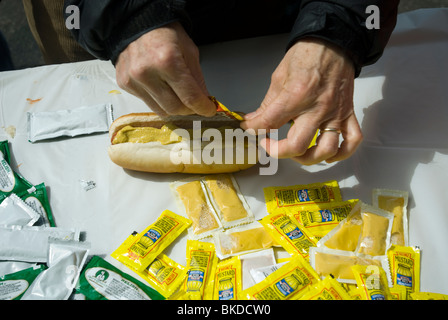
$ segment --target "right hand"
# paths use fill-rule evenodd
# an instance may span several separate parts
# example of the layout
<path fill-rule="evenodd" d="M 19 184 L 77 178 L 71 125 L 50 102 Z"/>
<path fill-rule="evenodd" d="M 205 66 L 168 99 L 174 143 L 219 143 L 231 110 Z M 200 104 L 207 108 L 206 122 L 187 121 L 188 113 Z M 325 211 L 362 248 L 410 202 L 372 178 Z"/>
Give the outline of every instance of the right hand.
<path fill-rule="evenodd" d="M 123 89 L 144 101 L 153 111 L 161 116 L 172 115 L 178 115 L 197 114 L 205 116 L 213 116 L 216 112 L 216 105 L 208 98 L 209 96 L 199 62 L 199 50 L 180 24 L 175 22 L 148 32 L 130 44 L 120 55 L 116 64 L 116 76 L 118 85 Z"/>

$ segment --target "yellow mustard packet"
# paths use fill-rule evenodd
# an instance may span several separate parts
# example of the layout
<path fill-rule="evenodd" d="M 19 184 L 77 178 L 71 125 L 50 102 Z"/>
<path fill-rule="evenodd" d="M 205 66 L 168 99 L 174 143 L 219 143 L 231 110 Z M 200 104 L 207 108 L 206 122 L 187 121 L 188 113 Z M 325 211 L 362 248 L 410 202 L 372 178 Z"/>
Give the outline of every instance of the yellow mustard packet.
<path fill-rule="evenodd" d="M 254 221 L 253 223 L 232 228 L 222 232 L 217 232 L 213 234 L 213 238 L 215 245 L 216 253 L 221 260 L 232 256 L 245 254 L 265 249 L 268 249 L 279 245 L 276 241 L 264 227 L 264 226 L 257 221 Z"/>
<path fill-rule="evenodd" d="M 408 297 L 411 292 L 420 292 L 420 275 L 421 253 L 419 247 L 392 245 L 387 252 L 387 254 L 389 261 L 393 287 L 404 287 L 408 293 Z"/>
<path fill-rule="evenodd" d="M 408 223 L 407 210 L 409 194 L 407 191 L 386 189 L 373 189 L 372 194 L 372 205 L 381 209 L 385 210 L 394 214 L 394 218 L 391 233 L 391 243 L 403 246 L 408 246 Z"/>
<path fill-rule="evenodd" d="M 319 247 L 323 246 L 327 247 L 331 249 L 349 251 L 355 251 L 358 245 L 359 239 L 361 233 L 362 227 L 361 205 L 362 201 L 358 201 L 351 211 L 348 216 L 322 238 L 318 241 L 317 246 Z"/>
<path fill-rule="evenodd" d="M 448 300 L 448 295 L 444 294 L 428 292 L 415 292 L 410 294 L 412 300 Z"/>
<path fill-rule="evenodd" d="M 112 257 L 126 265 L 135 271 L 141 272 L 167 247 L 185 230 L 191 225 L 191 221 L 169 210 L 164 210 L 154 223 L 147 227 L 143 232 L 129 236 L 111 255 Z"/>
<path fill-rule="evenodd" d="M 381 267 L 386 270 L 388 282 L 390 279 L 389 262 L 387 256 L 375 256 L 375 257 L 357 254 L 351 251 L 337 250 L 331 249 L 324 247 L 312 247 L 310 250 L 310 263 L 321 279 L 331 275 L 342 284 L 355 284 L 357 283 L 352 270 L 352 267 L 356 265 L 369 265 Z"/>
<path fill-rule="evenodd" d="M 393 287 L 390 287 L 389 290 L 391 294 L 392 299 L 395 300 L 408 300 L 408 293 L 406 288 L 402 286 L 397 286 Z"/>
<path fill-rule="evenodd" d="M 215 253 L 215 247 L 213 243 L 194 240 L 187 240 L 187 250 L 186 254 L 187 266 L 187 276 L 181 288 L 184 294 L 180 298 L 184 300 L 213 300 L 214 278 L 218 259 Z"/>
<path fill-rule="evenodd" d="M 239 114 L 235 112 L 231 111 L 214 97 L 215 96 L 209 96 L 209 99 L 215 104 L 217 108 L 217 112 L 221 112 L 228 116 L 228 117 L 233 118 L 237 120 L 242 121 L 244 120 L 242 116 Z"/>
<path fill-rule="evenodd" d="M 212 175 L 207 175 L 203 177 L 204 184 L 209 195 L 210 201 L 215 209 L 221 222 L 223 227 L 227 229 L 239 225 L 250 223 L 254 221 L 254 215 L 240 191 L 237 183 L 233 175 L 229 174 L 216 174 Z"/>
<path fill-rule="evenodd" d="M 389 285 L 386 273 L 383 268 L 375 265 L 356 265 L 352 266 L 352 270 L 361 294 L 362 300 L 393 300 L 389 289 Z"/>
<path fill-rule="evenodd" d="M 357 287 L 353 287 L 355 288 L 351 288 L 348 292 L 349 296 L 350 296 L 351 300 L 362 300 L 361 291 L 361 289 Z"/>
<path fill-rule="evenodd" d="M 269 214 L 258 221 L 263 225 L 274 240 L 283 247 L 286 251 L 292 255 L 294 254 L 298 254 L 307 259 L 309 256 L 309 248 L 316 246 L 317 241 L 312 234 L 309 233 L 306 228 L 297 221 L 292 215 L 284 213 L 275 213 L 273 214 Z"/>
<path fill-rule="evenodd" d="M 223 230 L 223 227 L 207 193 L 206 188 L 200 177 L 194 177 L 170 183 L 170 187 L 175 197 L 176 202 L 181 214 L 189 218 L 192 222 L 191 226 L 188 230 L 190 239 L 195 240 L 200 240 L 211 236 L 214 231 Z"/>
<path fill-rule="evenodd" d="M 338 281 L 347 292 L 349 292 L 354 289 L 357 289 L 357 285 L 354 283 L 346 283 Z M 329 275 L 334 278 L 336 278 L 331 274 Z"/>
<path fill-rule="evenodd" d="M 299 222 L 318 240 L 322 238 L 342 221 L 347 218 L 347 217 L 357 202 L 357 199 L 353 199 L 341 202 L 333 202 L 322 204 L 312 204 L 301 206 L 292 210 L 294 218 Z"/>
<path fill-rule="evenodd" d="M 320 281 L 319 277 L 307 261 L 302 257 L 298 255 L 294 255 L 291 260 L 269 275 L 265 279 L 242 292 L 242 296 L 247 300 L 297 300 L 310 291 L 312 287 Z"/>
<path fill-rule="evenodd" d="M 361 233 L 357 247 L 356 252 L 373 256 L 385 255 L 387 250 L 390 246 L 391 230 L 394 217 L 392 213 L 363 203 L 361 209 L 362 224 Z"/>
<path fill-rule="evenodd" d="M 348 293 L 344 287 L 335 279 L 330 275 L 323 279 L 325 280 L 320 281 L 306 294 L 299 300 L 352 300 L 352 297 Z"/>
<path fill-rule="evenodd" d="M 392 223 L 394 218 L 392 213 L 364 203 L 362 201 L 358 201 L 346 219 L 342 221 L 322 238 L 318 241 L 317 246 L 324 246 L 331 249 L 340 250 L 351 251 L 366 255 L 377 256 L 385 255 L 390 245 Z"/>
<path fill-rule="evenodd" d="M 239 296 L 241 295 L 242 285 L 242 264 L 239 256 L 235 256 L 218 262 L 216 269 L 214 280 L 214 289 L 213 300 L 239 300 Z"/>
<path fill-rule="evenodd" d="M 267 210 L 268 213 L 283 212 L 291 208 L 308 204 L 327 203 L 333 201 L 342 201 L 342 198 L 338 182 L 334 180 L 326 182 L 301 185 L 287 186 L 281 186 L 267 187 L 263 189 Z"/>
<path fill-rule="evenodd" d="M 276 262 L 280 264 L 280 263 L 289 262 L 292 258 L 292 256 L 288 256 L 290 257 L 278 257 L 276 260 Z"/>
<path fill-rule="evenodd" d="M 185 278 L 187 271 L 185 267 L 171 259 L 166 255 L 166 254 L 162 253 L 156 257 L 142 272 L 138 272 L 139 275 L 149 283 L 155 289 L 167 299 L 180 287 Z"/>

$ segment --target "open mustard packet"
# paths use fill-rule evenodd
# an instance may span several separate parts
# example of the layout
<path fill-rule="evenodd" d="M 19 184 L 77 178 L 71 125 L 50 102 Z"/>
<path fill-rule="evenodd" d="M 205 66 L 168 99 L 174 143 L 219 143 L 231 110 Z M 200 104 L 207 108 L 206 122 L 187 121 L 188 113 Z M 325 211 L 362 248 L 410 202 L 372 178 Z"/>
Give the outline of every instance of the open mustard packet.
<path fill-rule="evenodd" d="M 372 205 L 379 208 L 387 211 L 393 213 L 394 217 L 391 233 L 391 243 L 396 245 L 407 246 L 409 242 L 408 219 L 407 209 L 409 194 L 407 191 L 387 189 L 374 189 L 372 192 Z"/>
<path fill-rule="evenodd" d="M 191 239 L 200 240 L 212 236 L 214 233 L 237 226 L 250 223 L 255 220 L 254 215 L 241 192 L 235 178 L 230 174 L 216 174 L 189 178 L 171 183 L 170 187 L 174 195 L 176 202 L 181 213 L 192 221 L 192 225 L 189 231 Z"/>
<path fill-rule="evenodd" d="M 386 211 L 369 205 L 359 201 L 352 210 L 347 218 L 342 221 L 319 241 L 317 246 L 324 246 L 331 249 L 351 251 L 353 252 L 375 256 L 385 255 L 387 250 L 390 246 L 391 242 L 391 230 L 394 217 L 392 213 Z"/>
<path fill-rule="evenodd" d="M 215 232 L 213 235 L 213 239 L 215 244 L 217 256 L 221 259 L 225 259 L 230 257 L 254 252 L 279 246 L 275 240 L 263 226 L 263 225 L 256 221 L 250 224 L 240 226 L 226 230 L 223 232 Z"/>

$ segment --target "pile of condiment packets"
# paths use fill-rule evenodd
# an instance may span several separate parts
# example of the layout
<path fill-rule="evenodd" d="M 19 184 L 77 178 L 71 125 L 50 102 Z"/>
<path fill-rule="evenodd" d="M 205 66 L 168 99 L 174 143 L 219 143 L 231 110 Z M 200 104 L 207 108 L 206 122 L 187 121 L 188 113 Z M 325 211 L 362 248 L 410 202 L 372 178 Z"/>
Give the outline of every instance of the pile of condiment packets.
<path fill-rule="evenodd" d="M 249 209 L 232 175 L 209 175 L 173 182 L 170 187 L 179 206 L 179 214 L 167 210 L 162 213 L 155 222 L 140 232 L 133 232 L 110 256 L 127 266 L 142 278 L 165 299 L 178 300 L 406 300 L 447 299 L 446 295 L 436 293 L 420 292 L 420 248 L 408 246 L 407 208 L 408 193 L 398 190 L 376 189 L 372 191 L 373 205 L 368 205 L 357 199 L 343 201 L 338 183 L 334 181 L 304 185 L 264 188 L 268 215 L 257 221 L 253 220 L 253 213 L 245 211 Z M 188 230 L 185 265 L 173 260 L 163 251 L 186 230 Z M 98 297 L 96 285 L 80 277 L 83 284 L 78 291 L 90 298 Z M 288 253 L 287 257 L 279 258 L 275 255 L 276 250 Z M 242 223 L 232 224 L 232 219 L 243 219 Z"/>
<path fill-rule="evenodd" d="M 372 192 L 372 206 L 353 198 L 343 201 L 337 181 L 302 185 L 264 188 L 267 215 L 257 222 L 232 175 L 213 175 L 192 178 L 171 183 L 173 195 L 179 206 L 179 212 L 163 211 L 154 223 L 139 232 L 132 233 L 110 256 L 138 274 L 144 281 L 138 280 L 129 273 L 123 272 L 99 256 L 88 259 L 90 244 L 79 240 L 79 231 L 62 229 L 55 226 L 44 184 L 33 186 L 22 176 L 11 169 L 8 142 L 0 142 L 1 153 L 0 236 L 2 246 L 0 254 L 0 300 L 66 300 L 76 293 L 90 300 L 291 300 L 295 299 L 306 300 L 405 300 L 448 299 L 446 295 L 436 293 L 420 292 L 420 247 L 409 246 L 407 212 L 408 193 L 398 190 L 376 189 Z M 164 250 L 184 232 L 188 232 L 185 263 L 175 262 Z M 197 188 L 181 188 L 190 183 Z M 281 259 L 277 253 L 286 253 Z"/>
<path fill-rule="evenodd" d="M 22 176 L 11 168 L 11 156 L 8 141 L 1 141 L 0 146 L 0 244 L 0 300 L 64 300 L 69 298 L 72 294 L 82 269 L 87 259 L 90 248 L 90 243 L 79 241 L 80 231 L 56 227 L 46 191 L 46 187 L 44 183 L 34 186 Z"/>

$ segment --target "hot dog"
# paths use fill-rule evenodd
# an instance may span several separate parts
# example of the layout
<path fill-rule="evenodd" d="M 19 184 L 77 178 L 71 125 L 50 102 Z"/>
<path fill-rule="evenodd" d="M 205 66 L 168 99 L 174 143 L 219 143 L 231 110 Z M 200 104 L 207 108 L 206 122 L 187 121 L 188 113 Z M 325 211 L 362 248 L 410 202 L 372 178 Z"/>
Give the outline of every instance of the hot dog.
<path fill-rule="evenodd" d="M 247 133 L 240 129 L 240 123 L 238 119 L 233 119 L 223 112 L 218 112 L 214 117 L 203 117 L 198 115 L 161 117 L 154 113 L 132 113 L 117 118 L 110 127 L 109 134 L 111 141 L 108 151 L 110 159 L 116 164 L 126 169 L 146 172 L 165 173 L 196 173 L 200 174 L 221 173 L 229 173 L 247 169 L 256 164 L 258 159 L 256 136 Z"/>

